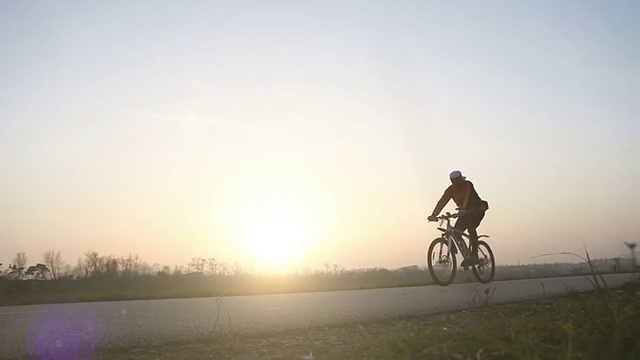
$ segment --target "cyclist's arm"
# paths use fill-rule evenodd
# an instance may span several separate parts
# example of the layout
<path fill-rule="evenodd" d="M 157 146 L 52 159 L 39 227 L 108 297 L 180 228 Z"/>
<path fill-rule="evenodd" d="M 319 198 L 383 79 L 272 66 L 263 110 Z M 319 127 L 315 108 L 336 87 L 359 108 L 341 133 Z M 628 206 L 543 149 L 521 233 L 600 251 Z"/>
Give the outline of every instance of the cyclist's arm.
<path fill-rule="evenodd" d="M 432 213 L 432 216 L 437 216 L 442 210 L 446 205 L 452 197 L 452 187 L 448 187 L 440 199 L 437 203 Z"/>

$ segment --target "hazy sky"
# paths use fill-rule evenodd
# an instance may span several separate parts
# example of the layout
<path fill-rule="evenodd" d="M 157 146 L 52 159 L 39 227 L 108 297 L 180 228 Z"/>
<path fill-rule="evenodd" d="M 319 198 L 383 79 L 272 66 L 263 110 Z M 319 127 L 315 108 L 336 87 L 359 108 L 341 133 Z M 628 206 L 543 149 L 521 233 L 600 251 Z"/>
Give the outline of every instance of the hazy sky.
<path fill-rule="evenodd" d="M 586 244 L 592 257 L 614 257 L 628 252 L 622 241 L 640 241 L 640 141 L 640 22 L 639 1 L 339 1 L 0 1 L 0 262 L 10 263 L 18 251 L 26 251 L 30 263 L 39 262 L 46 250 L 57 249 L 71 266 L 88 250 L 118 257 L 137 253 L 147 264 L 184 265 L 196 255 L 228 263 L 280 264 L 283 269 L 321 268 L 325 262 L 351 268 L 423 265 L 428 243 L 438 234 L 435 224 L 423 221 L 448 184 L 448 172 L 460 168 L 491 206 L 479 231 L 488 234 L 499 265 L 574 260 L 570 258 L 531 258 L 540 254 L 563 251 L 583 253 Z"/>

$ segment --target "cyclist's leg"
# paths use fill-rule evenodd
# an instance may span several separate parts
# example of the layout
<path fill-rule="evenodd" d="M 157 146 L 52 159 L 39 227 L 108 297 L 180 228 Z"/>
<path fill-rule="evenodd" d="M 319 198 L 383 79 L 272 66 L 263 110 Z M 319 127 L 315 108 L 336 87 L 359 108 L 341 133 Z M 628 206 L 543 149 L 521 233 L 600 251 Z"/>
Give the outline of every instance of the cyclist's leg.
<path fill-rule="evenodd" d="M 463 233 L 468 227 L 469 220 L 468 216 L 462 216 L 464 217 L 459 217 L 456 221 L 454 227 L 457 231 L 454 233 L 454 237 L 455 236 L 461 240 L 464 240 L 460 234 L 458 232 Z M 462 261 L 461 266 L 466 270 L 467 270 L 469 265 L 468 262 L 469 262 L 466 258 Z M 465 253 L 461 251 L 463 254 Z"/>
<path fill-rule="evenodd" d="M 473 260 L 477 260 L 478 259 L 477 250 L 477 245 L 478 239 L 477 228 L 475 227 L 469 227 L 468 231 L 469 235 L 470 243 L 470 250 L 471 256 Z"/>
<path fill-rule="evenodd" d="M 480 224 L 485 215 L 484 211 L 469 216 L 468 229 L 469 236 L 470 242 L 470 252 L 474 261 L 478 261 L 477 249 L 478 251 L 478 245 L 477 247 L 478 239 L 477 228 Z"/>
<path fill-rule="evenodd" d="M 456 237 L 462 240 L 463 240 L 462 236 L 458 233 L 461 233 L 468 229 L 469 225 L 469 217 L 467 216 L 462 216 L 464 217 L 459 217 L 456 221 L 454 227 L 457 231 L 454 233 Z"/>

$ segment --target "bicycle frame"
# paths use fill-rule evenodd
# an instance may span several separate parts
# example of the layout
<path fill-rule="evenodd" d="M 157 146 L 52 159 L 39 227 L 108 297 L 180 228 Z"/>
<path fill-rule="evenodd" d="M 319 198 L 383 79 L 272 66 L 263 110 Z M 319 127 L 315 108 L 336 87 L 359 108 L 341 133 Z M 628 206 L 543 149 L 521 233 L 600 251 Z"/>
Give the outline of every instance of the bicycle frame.
<path fill-rule="evenodd" d="M 456 250 L 460 250 L 464 259 L 470 258 L 470 249 L 467 245 L 463 238 L 464 237 L 468 238 L 467 234 L 456 229 L 451 225 L 450 216 L 449 212 L 446 217 L 440 218 L 440 225 L 442 225 L 442 222 L 446 221 L 447 224 L 446 229 L 441 227 L 436 228 L 443 233 L 443 237 L 447 239 L 449 251 L 454 249 L 454 255 Z M 455 237 L 455 233 L 462 235 L 459 237 Z"/>
<path fill-rule="evenodd" d="M 437 229 L 443 233 L 442 236 L 443 238 L 447 239 L 449 249 L 454 249 L 454 255 L 456 250 L 460 250 L 464 259 L 468 259 L 471 254 L 470 243 L 468 246 L 464 239 L 467 238 L 470 242 L 468 234 L 457 229 L 451 225 L 451 218 L 457 217 L 456 214 L 451 214 L 448 212 L 443 216 L 438 217 L 440 221 L 440 226 L 446 220 L 446 228 L 438 227 Z M 487 235 L 479 235 L 478 240 L 484 237 L 490 237 Z M 455 236 L 456 233 L 462 236 L 459 237 Z"/>

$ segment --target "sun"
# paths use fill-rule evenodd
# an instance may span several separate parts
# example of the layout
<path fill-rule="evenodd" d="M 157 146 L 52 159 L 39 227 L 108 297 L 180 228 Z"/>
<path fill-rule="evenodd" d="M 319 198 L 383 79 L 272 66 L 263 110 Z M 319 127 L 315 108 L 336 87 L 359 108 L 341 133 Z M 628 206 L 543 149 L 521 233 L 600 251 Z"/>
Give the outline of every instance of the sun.
<path fill-rule="evenodd" d="M 252 254 L 254 258 L 264 265 L 275 267 L 282 265 L 286 261 L 291 259 L 300 253 L 304 241 L 303 236 L 303 230 L 300 223 L 294 219 L 276 215 L 268 215 L 252 220 L 248 225 L 248 234 L 247 242 L 250 248 L 248 249 Z"/>
<path fill-rule="evenodd" d="M 302 214 L 294 205 L 272 199 L 255 205 L 244 225 L 244 236 L 245 251 L 260 265 L 275 270 L 289 263 L 295 263 L 296 257 L 300 256 L 308 242 L 308 234 Z"/>
<path fill-rule="evenodd" d="M 238 164 L 234 173 L 229 174 L 216 190 L 212 210 L 212 239 L 227 239 L 223 241 L 213 241 L 210 246 L 221 256 L 226 256 L 239 265 L 248 266 L 252 271 L 285 273 L 307 268 L 310 262 L 317 262 L 318 254 L 324 252 L 327 241 L 335 231 L 336 221 L 336 205 L 334 201 L 334 194 L 321 179 L 305 159 L 296 155 L 277 153 L 265 153 L 248 159 Z"/>

